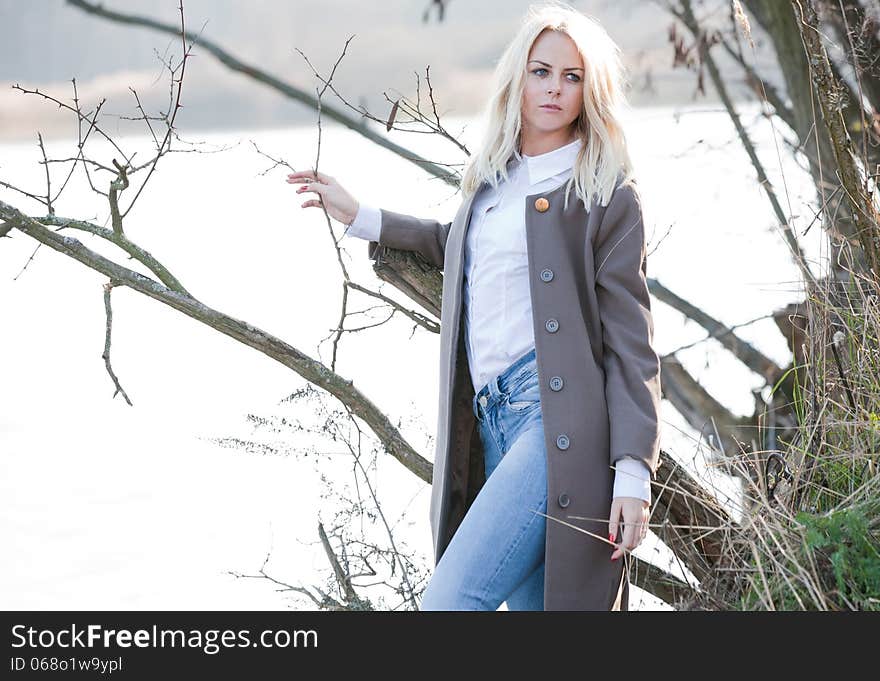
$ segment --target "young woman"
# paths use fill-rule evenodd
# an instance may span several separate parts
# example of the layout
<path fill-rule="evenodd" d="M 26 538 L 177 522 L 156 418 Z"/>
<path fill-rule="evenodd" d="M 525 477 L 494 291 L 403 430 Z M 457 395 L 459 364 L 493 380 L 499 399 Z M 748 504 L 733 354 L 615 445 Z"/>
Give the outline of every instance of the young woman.
<path fill-rule="evenodd" d="M 566 4 L 532 5 L 496 68 L 482 147 L 469 159 L 461 185 L 463 201 L 453 222 L 443 224 L 359 203 L 330 176 L 301 170 L 286 180 L 320 196 L 302 203 L 302 207 L 324 206 L 330 216 L 349 226 L 348 234 L 370 240 L 370 257 L 379 257 L 379 246 L 417 251 L 444 271 L 440 351 L 440 396 L 431 506 L 436 569 L 420 600 L 422 610 L 495 610 L 505 601 L 510 610 L 628 610 L 628 575 L 621 560 L 644 539 L 649 515 L 650 483 L 659 463 L 660 363 L 652 347 L 653 325 L 646 279 L 646 253 L 642 212 L 619 115 L 624 102 L 619 49 L 599 24 Z"/>

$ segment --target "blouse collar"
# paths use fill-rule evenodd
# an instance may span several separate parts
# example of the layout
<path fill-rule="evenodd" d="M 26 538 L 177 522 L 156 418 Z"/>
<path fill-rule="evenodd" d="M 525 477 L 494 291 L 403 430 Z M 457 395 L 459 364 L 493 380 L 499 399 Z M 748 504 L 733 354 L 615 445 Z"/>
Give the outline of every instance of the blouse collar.
<path fill-rule="evenodd" d="M 583 141 L 578 138 L 563 146 L 545 153 L 533 156 L 521 154 L 518 150 L 513 153 L 519 162 L 525 159 L 528 172 L 529 184 L 533 185 L 557 175 L 567 170 L 572 170 Z"/>

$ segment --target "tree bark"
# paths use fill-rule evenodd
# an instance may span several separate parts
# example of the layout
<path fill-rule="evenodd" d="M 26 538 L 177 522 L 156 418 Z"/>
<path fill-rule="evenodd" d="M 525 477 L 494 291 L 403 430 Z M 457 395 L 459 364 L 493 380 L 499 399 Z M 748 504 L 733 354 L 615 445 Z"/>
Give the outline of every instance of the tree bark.
<path fill-rule="evenodd" d="M 754 15 L 765 30 L 773 44 L 779 66 L 785 80 L 787 93 L 791 101 L 796 133 L 800 142 L 800 146 L 808 161 L 824 221 L 824 228 L 830 239 L 831 254 L 829 260 L 838 276 L 844 276 L 848 258 L 842 254 L 844 247 L 840 238 L 857 244 L 857 229 L 848 203 L 841 200 L 836 192 L 836 175 L 835 154 L 828 135 L 817 119 L 820 108 L 810 77 L 810 61 L 805 51 L 797 18 L 791 4 L 777 0 L 742 0 L 750 12 Z M 856 251 L 856 262 L 849 265 L 863 270 L 868 262 Z"/>
<path fill-rule="evenodd" d="M 872 195 L 868 193 L 856 161 L 857 157 L 842 114 L 841 85 L 832 72 L 830 61 L 819 34 L 819 23 L 812 0 L 792 0 L 791 8 L 797 15 L 796 27 L 802 40 L 802 50 L 809 55 L 813 86 L 809 91 L 815 91 L 820 105 L 824 122 L 825 138 L 830 141 L 837 176 L 844 189 L 843 204 L 847 206 L 855 228 L 855 235 L 872 273 L 875 286 L 880 285 L 880 230 L 878 226 L 878 216 Z"/>

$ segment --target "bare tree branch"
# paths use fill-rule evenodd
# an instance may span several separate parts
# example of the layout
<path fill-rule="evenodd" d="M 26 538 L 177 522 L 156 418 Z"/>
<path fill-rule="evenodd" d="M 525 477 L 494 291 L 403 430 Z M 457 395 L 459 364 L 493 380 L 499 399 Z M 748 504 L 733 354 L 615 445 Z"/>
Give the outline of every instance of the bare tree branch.
<path fill-rule="evenodd" d="M 150 271 L 154 273 L 165 286 L 181 294 L 190 295 L 178 279 L 160 262 L 149 252 L 131 241 L 123 234 L 83 220 L 77 220 L 55 216 L 47 216 L 38 219 L 40 223 L 49 226 L 55 226 L 62 229 L 67 228 L 80 230 L 97 236 L 114 244 L 123 250 L 132 258 L 146 266 Z"/>
<path fill-rule="evenodd" d="M 185 32 L 184 37 L 189 39 L 192 43 L 196 42 L 230 69 L 245 74 L 251 78 L 268 86 L 287 97 L 303 103 L 310 107 L 317 107 L 317 101 L 312 95 L 281 80 L 252 65 L 243 62 L 207 38 L 201 38 L 189 32 Z M 456 175 L 410 151 L 363 125 L 361 121 L 330 107 L 325 107 L 328 117 L 356 132 L 380 146 L 391 151 L 415 164 L 420 168 L 453 186 L 458 187 L 458 179 Z M 67 0 L 68 3 L 86 12 L 120 23 L 150 28 L 157 31 L 174 35 L 180 35 L 180 30 L 176 27 L 144 17 L 104 9 L 103 5 L 80 0 Z"/>
<path fill-rule="evenodd" d="M 113 381 L 116 388 L 113 397 L 117 394 L 121 392 L 123 397 L 129 406 L 133 406 L 126 392 L 122 387 L 112 367 L 110 359 L 111 338 L 112 330 L 112 316 L 111 291 L 115 283 L 111 281 L 103 285 L 106 321 L 105 344 L 102 356 L 105 362 L 105 368 Z"/>
<path fill-rule="evenodd" d="M 708 331 L 710 335 L 705 340 L 712 339 L 716 340 L 747 367 L 769 382 L 774 381 L 782 369 L 771 359 L 762 353 L 750 343 L 741 339 L 734 333 L 733 328 L 725 325 L 701 309 L 674 293 L 655 279 L 651 278 L 649 282 L 649 290 L 657 299 L 678 310 Z M 688 346 L 685 346 L 667 354 L 674 354 Z M 760 318 L 765 318 L 772 315 L 765 315 Z"/>
<path fill-rule="evenodd" d="M 694 14 L 690 0 L 681 0 L 680 10 L 670 5 L 670 11 L 681 20 L 697 40 L 700 63 L 705 63 L 714 86 L 725 107 L 747 153 L 757 173 L 759 182 L 767 195 L 777 219 L 785 241 L 789 248 L 792 259 L 806 282 L 815 284 L 815 278 L 811 272 L 799 244 L 760 160 L 729 95 L 719 70 L 709 50 L 709 45 Z"/>
<path fill-rule="evenodd" d="M 70 257 L 124 285 L 185 314 L 263 353 L 296 372 L 308 381 L 324 389 L 349 406 L 353 414 L 365 421 L 390 453 L 422 480 L 430 483 L 432 465 L 412 448 L 382 412 L 348 380 L 331 371 L 325 366 L 292 346 L 258 328 L 213 309 L 190 296 L 171 289 L 158 282 L 126 268 L 89 249 L 76 239 L 58 234 L 5 202 L 0 201 L 0 219 L 38 241 Z"/>

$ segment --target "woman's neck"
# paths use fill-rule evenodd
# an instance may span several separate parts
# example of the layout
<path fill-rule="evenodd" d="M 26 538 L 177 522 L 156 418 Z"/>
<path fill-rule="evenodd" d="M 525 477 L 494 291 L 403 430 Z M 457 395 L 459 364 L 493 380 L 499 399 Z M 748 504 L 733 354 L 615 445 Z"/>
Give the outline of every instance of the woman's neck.
<path fill-rule="evenodd" d="M 538 136 L 525 136 L 521 137 L 520 154 L 528 156 L 537 156 L 554 150 L 562 147 L 572 142 L 576 139 L 576 134 L 570 130 Z"/>

